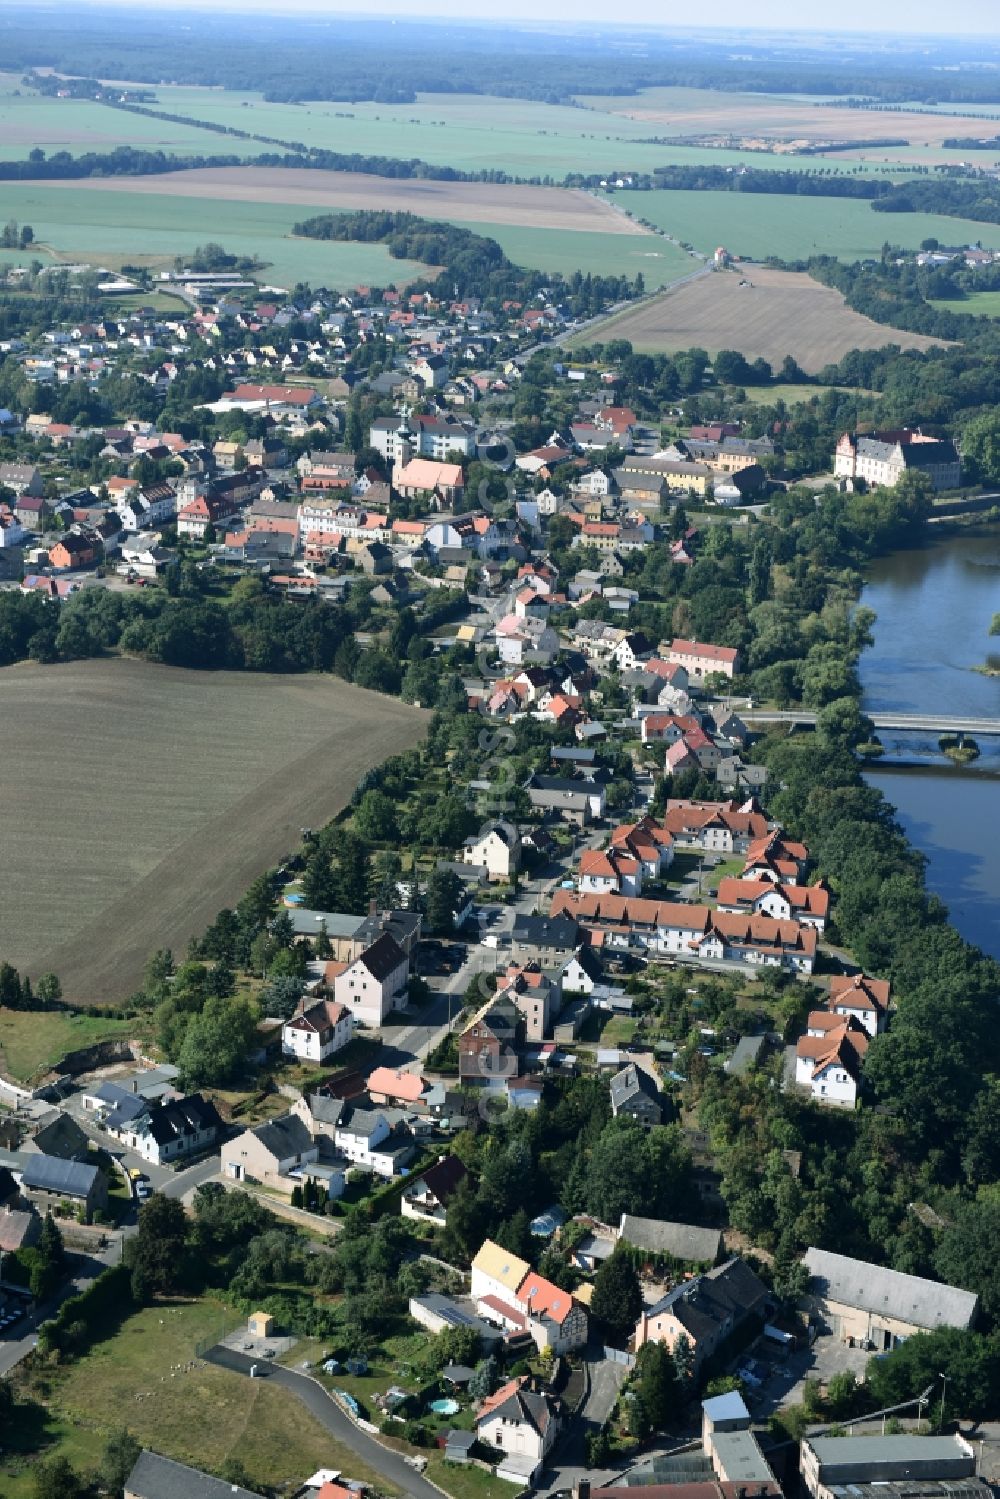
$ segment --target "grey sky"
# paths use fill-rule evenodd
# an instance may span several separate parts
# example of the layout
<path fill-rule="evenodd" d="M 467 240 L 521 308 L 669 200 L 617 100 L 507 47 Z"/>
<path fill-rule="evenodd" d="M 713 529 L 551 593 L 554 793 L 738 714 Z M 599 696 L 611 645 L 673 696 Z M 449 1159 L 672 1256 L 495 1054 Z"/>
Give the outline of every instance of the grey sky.
<path fill-rule="evenodd" d="M 969 33 L 1000 35 L 1000 6 L 993 0 L 915 0 L 839 0 L 835 5 L 803 4 L 801 0 L 758 0 L 751 6 L 744 0 L 714 0 L 710 7 L 699 8 L 665 0 L 629 0 L 610 8 L 605 0 L 503 0 L 487 13 L 463 0 L 385 0 L 375 5 L 333 3 L 329 0 L 180 0 L 174 11 L 192 8 L 214 11 L 235 9 L 276 14 L 302 13 L 334 15 L 344 13 L 449 16 L 478 19 L 512 17 L 535 20 L 552 19 L 567 22 L 593 21 L 606 24 L 610 19 L 623 24 L 697 26 L 776 28 L 897 32 L 911 40 L 915 34 L 948 34 Z M 131 9 L 167 9 L 162 0 L 127 0 Z"/>

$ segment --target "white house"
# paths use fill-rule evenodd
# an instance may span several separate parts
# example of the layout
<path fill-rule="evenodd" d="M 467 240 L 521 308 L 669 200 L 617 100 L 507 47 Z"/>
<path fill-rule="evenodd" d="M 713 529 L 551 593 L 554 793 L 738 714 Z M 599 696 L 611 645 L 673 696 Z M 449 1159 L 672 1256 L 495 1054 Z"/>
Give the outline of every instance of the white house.
<path fill-rule="evenodd" d="M 568 1292 L 531 1271 L 517 1291 L 516 1305 L 526 1318 L 527 1329 L 540 1351 L 549 1348 L 556 1354 L 567 1354 L 585 1346 L 588 1338 L 589 1325 L 586 1311 Z"/>
<path fill-rule="evenodd" d="M 297 1013 L 282 1026 L 282 1051 L 284 1055 L 319 1064 L 344 1047 L 350 1040 L 353 1029 L 353 1015 L 344 1005 L 330 1000 L 320 1000 L 306 1008 L 304 1002 Z"/>
<path fill-rule="evenodd" d="M 445 1225 L 448 1202 L 467 1175 L 466 1167 L 460 1159 L 454 1156 L 444 1156 L 419 1177 L 407 1185 L 403 1192 L 401 1200 L 401 1216 Z"/>
<path fill-rule="evenodd" d="M 210 1148 L 222 1132 L 222 1122 L 213 1104 L 198 1093 L 145 1109 L 126 1125 L 114 1132 L 122 1142 L 152 1164 L 164 1164 Z"/>
<path fill-rule="evenodd" d="M 497 821 L 474 837 L 467 839 L 463 847 L 463 863 L 486 867 L 490 879 L 494 881 L 510 881 L 520 867 L 521 843 L 517 829 L 508 821 Z"/>
<path fill-rule="evenodd" d="M 551 1396 L 531 1392 L 527 1387 L 527 1375 L 510 1381 L 484 1401 L 476 1418 L 476 1433 L 479 1440 L 506 1453 L 496 1469 L 498 1475 L 523 1484 L 530 1484 L 556 1441 L 560 1427 L 558 1406 Z"/>
<path fill-rule="evenodd" d="M 532 1269 L 528 1263 L 487 1238 L 472 1261 L 471 1270 L 471 1297 L 477 1302 L 492 1298 L 511 1308 L 516 1307 L 516 1293 Z"/>
<path fill-rule="evenodd" d="M 393 1148 L 398 1142 L 393 1136 L 391 1122 L 382 1111 L 353 1108 L 335 1125 L 334 1140 L 337 1149 L 354 1165 L 386 1177 L 391 1177 L 397 1173 L 400 1153 Z"/>
<path fill-rule="evenodd" d="M 822 1010 L 813 1012 L 808 1016 L 807 1033 L 799 1041 L 796 1048 L 796 1084 L 808 1089 L 814 1101 L 822 1104 L 850 1108 L 856 1107 L 861 1084 L 861 1073 L 869 1042 L 869 1034 L 857 1020 L 838 1016 Z"/>
<path fill-rule="evenodd" d="M 407 955 L 392 936 L 386 931 L 334 980 L 335 999 L 350 1012 L 354 1023 L 376 1028 L 382 1025 L 392 1010 L 405 1007 L 409 969 Z"/>

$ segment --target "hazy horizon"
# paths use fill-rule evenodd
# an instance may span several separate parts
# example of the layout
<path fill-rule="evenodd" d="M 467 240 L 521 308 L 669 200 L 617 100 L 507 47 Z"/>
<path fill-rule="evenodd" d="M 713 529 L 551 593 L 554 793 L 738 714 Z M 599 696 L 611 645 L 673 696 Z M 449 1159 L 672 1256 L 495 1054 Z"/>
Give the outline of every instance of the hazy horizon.
<path fill-rule="evenodd" d="M 276 16 L 343 17 L 464 20 L 477 24 L 502 25 L 505 20 L 560 23 L 571 26 L 597 22 L 602 28 L 636 26 L 664 31 L 743 31 L 746 35 L 784 29 L 793 34 L 827 33 L 896 34 L 912 44 L 917 37 L 1000 36 L 1000 18 L 989 16 L 985 0 L 952 0 L 944 17 L 938 0 L 882 0 L 873 7 L 869 0 L 841 0 L 833 15 L 824 16 L 822 23 L 803 20 L 801 0 L 758 0 L 751 25 L 747 24 L 745 0 L 714 0 L 710 15 L 693 24 L 689 13 L 675 18 L 665 14 L 661 0 L 628 0 L 611 19 L 602 0 L 506 0 L 503 11 L 489 20 L 468 14 L 468 0 L 394 0 L 373 10 L 352 4 L 336 5 L 327 0 L 291 0 L 285 5 L 273 0 L 183 0 L 173 7 L 162 0 L 84 0 L 84 9 L 100 9 L 104 5 L 127 5 L 131 11 L 162 12 L 176 16 L 188 10 L 220 14 L 234 11 Z"/>

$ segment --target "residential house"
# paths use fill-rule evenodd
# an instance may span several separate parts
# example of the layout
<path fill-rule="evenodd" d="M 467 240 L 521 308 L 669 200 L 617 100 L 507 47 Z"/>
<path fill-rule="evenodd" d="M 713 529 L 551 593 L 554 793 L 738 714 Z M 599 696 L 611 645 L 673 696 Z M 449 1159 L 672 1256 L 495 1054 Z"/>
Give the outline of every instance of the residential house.
<path fill-rule="evenodd" d="M 531 1271 L 522 1282 L 516 1293 L 516 1306 L 526 1319 L 526 1329 L 541 1352 L 548 1348 L 556 1355 L 563 1355 L 577 1351 L 586 1345 L 589 1333 L 588 1317 L 585 1308 L 570 1293 Z"/>
<path fill-rule="evenodd" d="M 478 834 L 467 839 L 463 847 L 463 862 L 486 867 L 491 881 L 511 882 L 520 867 L 521 849 L 520 837 L 515 826 L 506 820 L 500 820 L 491 824 Z"/>
<path fill-rule="evenodd" d="M 442 1225 L 446 1224 L 448 1203 L 468 1174 L 464 1163 L 457 1157 L 448 1155 L 441 1158 L 405 1187 L 401 1199 L 401 1216 L 432 1222 Z"/>
<path fill-rule="evenodd" d="M 535 774 L 527 784 L 526 790 L 531 806 L 546 812 L 554 812 L 566 819 L 582 826 L 603 815 L 605 806 L 605 789 L 601 783 Z"/>
<path fill-rule="evenodd" d="M 535 916 L 515 913 L 512 935 L 512 958 L 517 962 L 537 962 L 544 966 L 556 965 L 566 961 L 580 948 L 585 938 L 577 921 L 569 916 Z"/>
<path fill-rule="evenodd" d="M 911 1336 L 945 1327 L 967 1329 L 975 1325 L 979 1297 L 972 1291 L 932 1281 L 812 1246 L 803 1257 L 811 1279 L 802 1307 L 823 1322 L 841 1342 L 853 1337 L 856 1342 L 886 1352 Z"/>
<path fill-rule="evenodd" d="M 405 1007 L 409 969 L 407 955 L 389 932 L 383 932 L 366 951 L 349 963 L 345 970 L 334 978 L 335 998 L 351 1012 L 354 1023 L 376 1028 L 382 1025 L 392 1010 Z"/>
<path fill-rule="evenodd" d="M 214 1104 L 196 1093 L 182 1098 L 166 1101 L 157 1106 L 145 1107 L 128 1123 L 117 1130 L 117 1137 L 149 1163 L 161 1165 L 210 1149 L 220 1137 L 224 1126 Z"/>
<path fill-rule="evenodd" d="M 875 979 L 863 973 L 852 975 L 837 975 L 831 978 L 828 1008 L 834 1015 L 857 1020 L 871 1036 L 881 1033 L 886 1027 L 889 1007 L 890 985 L 888 981 Z"/>
<path fill-rule="evenodd" d="M 633 895 L 641 895 L 643 868 L 641 861 L 626 850 L 613 846 L 607 850 L 584 850 L 581 854 L 578 869 L 580 891 L 585 893 Z"/>
<path fill-rule="evenodd" d="M 89 1136 L 71 1116 L 59 1109 L 54 1109 L 51 1113 L 44 1116 L 32 1132 L 30 1142 L 32 1148 L 44 1154 L 66 1160 L 86 1160 L 89 1150 Z"/>
<path fill-rule="evenodd" d="M 807 1023 L 807 1032 L 796 1044 L 795 1084 L 809 1089 L 812 1097 L 818 1103 L 851 1108 L 856 1107 L 861 1087 L 861 1074 L 870 1039 L 869 1033 L 854 1016 L 842 1017 L 825 1010 L 810 1012 Z"/>
<path fill-rule="evenodd" d="M 301 1119 L 290 1113 L 251 1129 L 224 1143 L 221 1150 L 221 1175 L 235 1181 L 249 1180 L 289 1190 L 288 1173 L 294 1169 L 319 1160 L 319 1147 Z"/>
<path fill-rule="evenodd" d="M 830 897 L 828 889 L 821 882 L 812 885 L 782 884 L 770 881 L 753 881 L 727 876 L 719 882 L 717 894 L 718 910 L 733 913 L 744 912 L 765 915 L 781 921 L 793 920 L 823 933 L 829 912 Z"/>
<path fill-rule="evenodd" d="M 498 1476 L 530 1486 L 556 1441 L 560 1428 L 558 1403 L 547 1394 L 534 1393 L 528 1386 L 527 1376 L 521 1376 L 508 1382 L 484 1401 L 476 1417 L 475 1426 L 477 1439 L 506 1454 L 496 1467 Z"/>
<path fill-rule="evenodd" d="M 610 1098 L 613 1118 L 624 1117 L 648 1129 L 661 1125 L 664 1118 L 664 1102 L 654 1078 L 644 1069 L 631 1062 L 610 1079 Z"/>
<path fill-rule="evenodd" d="M 428 1089 L 428 1083 L 419 1073 L 383 1066 L 375 1069 L 367 1079 L 366 1090 L 373 1103 L 380 1105 L 390 1105 L 404 1109 L 409 1109 L 422 1105 Z"/>
<path fill-rule="evenodd" d="M 49 565 L 56 570 L 68 570 L 92 566 L 96 562 L 98 549 L 94 542 L 85 536 L 70 531 L 59 539 L 49 551 Z"/>
<path fill-rule="evenodd" d="M 80 1209 L 86 1221 L 90 1222 L 94 1212 L 106 1210 L 108 1195 L 106 1178 L 100 1168 L 87 1162 L 68 1160 L 40 1153 L 24 1153 L 15 1171 L 23 1193 L 29 1200 L 48 1206 L 55 1201 L 68 1200 Z"/>
<path fill-rule="evenodd" d="M 23 497 L 41 497 L 44 493 L 44 483 L 41 472 L 35 465 L 6 462 L 1 462 L 0 467 L 0 488 L 10 489 L 19 501 Z M 15 513 L 21 508 L 16 506 Z"/>
<path fill-rule="evenodd" d="M 689 1280 L 682 1281 L 651 1307 L 642 1310 L 635 1331 L 635 1349 L 650 1341 L 664 1343 L 671 1353 L 684 1336 L 692 1348 L 695 1374 L 721 1344 L 752 1318 L 758 1319 L 762 1325 L 770 1303 L 770 1292 L 742 1258 L 734 1257 L 723 1264 Z"/>
<path fill-rule="evenodd" d="M 518 1074 L 518 1051 L 523 1035 L 523 1019 L 510 994 L 503 993 L 487 1001 L 472 1018 L 460 1034 L 458 1043 L 459 1061 L 459 1077 L 463 1082 L 492 1084 Z"/>
<path fill-rule="evenodd" d="M 330 999 L 322 999 L 312 1003 L 303 999 L 297 1011 L 282 1027 L 282 1051 L 285 1056 L 320 1064 L 348 1044 L 353 1033 L 354 1017 L 346 1006 Z"/>
<path fill-rule="evenodd" d="M 703 684 L 710 676 L 721 675 L 731 680 L 740 670 L 739 654 L 736 649 L 674 637 L 666 654 L 669 661 L 683 666 L 694 683 Z"/>

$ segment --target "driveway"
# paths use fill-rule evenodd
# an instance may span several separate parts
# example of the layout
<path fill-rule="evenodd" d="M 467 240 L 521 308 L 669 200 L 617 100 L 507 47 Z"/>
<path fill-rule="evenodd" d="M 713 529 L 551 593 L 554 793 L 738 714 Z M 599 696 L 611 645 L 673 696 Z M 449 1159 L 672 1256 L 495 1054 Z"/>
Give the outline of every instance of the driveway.
<path fill-rule="evenodd" d="M 272 1364 L 267 1366 L 267 1378 L 292 1392 L 315 1417 L 331 1436 L 352 1450 L 361 1459 L 404 1494 L 419 1499 L 442 1499 L 442 1491 L 424 1479 L 395 1451 L 385 1447 L 355 1425 L 316 1381 L 301 1373 Z M 207 1361 L 248 1377 L 253 1361 L 243 1354 L 217 1345 L 204 1355 Z"/>
<path fill-rule="evenodd" d="M 590 1350 L 587 1355 L 588 1393 L 581 1410 L 571 1421 L 563 1438 L 555 1450 L 555 1458 L 545 1469 L 540 1479 L 538 1492 L 542 1495 L 569 1494 L 580 1478 L 589 1478 L 594 1484 L 606 1482 L 615 1475 L 612 1470 L 595 1471 L 586 1465 L 586 1439 L 604 1424 L 611 1412 L 629 1372 L 626 1366 L 604 1358 L 600 1351 Z"/>

